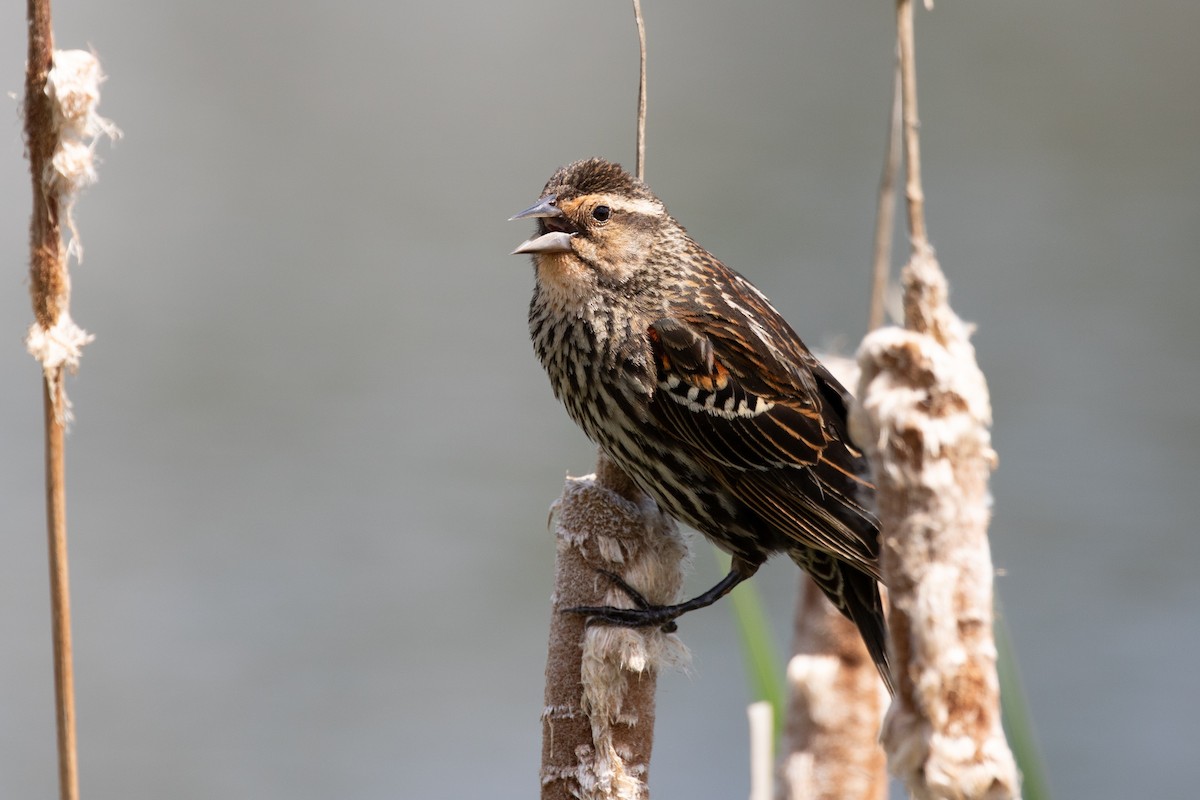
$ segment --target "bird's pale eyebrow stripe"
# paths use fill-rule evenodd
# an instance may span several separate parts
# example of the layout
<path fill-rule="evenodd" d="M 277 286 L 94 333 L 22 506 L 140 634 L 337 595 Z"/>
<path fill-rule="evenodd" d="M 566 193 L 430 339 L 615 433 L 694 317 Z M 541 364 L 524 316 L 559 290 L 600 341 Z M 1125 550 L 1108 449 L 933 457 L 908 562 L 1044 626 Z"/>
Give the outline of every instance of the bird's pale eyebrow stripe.
<path fill-rule="evenodd" d="M 663 214 L 664 208 L 661 203 L 653 200 L 637 198 L 638 199 L 625 198 L 615 199 L 610 205 L 614 210 L 649 216 L 657 216 Z"/>
<path fill-rule="evenodd" d="M 660 201 L 646 198 L 632 198 L 606 194 L 599 194 L 586 198 L 600 205 L 607 205 L 614 211 L 656 217 L 664 214 L 665 208 Z"/>

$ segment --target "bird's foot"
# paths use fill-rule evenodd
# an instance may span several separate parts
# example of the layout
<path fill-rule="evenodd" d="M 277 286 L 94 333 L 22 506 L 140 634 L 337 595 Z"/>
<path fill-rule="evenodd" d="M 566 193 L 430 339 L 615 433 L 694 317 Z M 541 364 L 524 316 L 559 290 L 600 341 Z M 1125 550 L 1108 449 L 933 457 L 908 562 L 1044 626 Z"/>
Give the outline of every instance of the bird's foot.
<path fill-rule="evenodd" d="M 614 572 L 603 570 L 597 570 L 628 596 L 636 607 L 626 608 L 610 606 L 583 606 L 564 609 L 564 613 L 578 614 L 586 616 L 586 625 L 605 624 L 622 627 L 638 628 L 649 627 L 660 627 L 663 632 L 670 633 L 677 630 L 676 618 L 686 610 L 675 606 L 660 606 L 651 604 L 642 594 Z"/>

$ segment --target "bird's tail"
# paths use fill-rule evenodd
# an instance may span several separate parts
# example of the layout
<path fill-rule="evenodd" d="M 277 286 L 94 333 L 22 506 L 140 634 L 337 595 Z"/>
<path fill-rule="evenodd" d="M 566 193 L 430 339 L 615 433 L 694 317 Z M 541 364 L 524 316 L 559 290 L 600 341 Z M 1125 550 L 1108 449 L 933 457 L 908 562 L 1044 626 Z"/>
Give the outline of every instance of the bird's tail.
<path fill-rule="evenodd" d="M 823 552 L 806 548 L 790 552 L 791 557 L 811 578 L 840 612 L 855 624 L 872 660 L 891 695 L 895 694 L 888 655 L 886 617 L 878 582 L 872 577 Z"/>

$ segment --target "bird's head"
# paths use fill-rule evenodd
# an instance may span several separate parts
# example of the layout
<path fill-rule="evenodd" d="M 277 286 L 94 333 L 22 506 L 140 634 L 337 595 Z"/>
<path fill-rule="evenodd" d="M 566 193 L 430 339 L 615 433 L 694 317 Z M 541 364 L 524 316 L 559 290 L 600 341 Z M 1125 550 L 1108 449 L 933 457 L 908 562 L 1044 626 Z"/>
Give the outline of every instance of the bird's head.
<path fill-rule="evenodd" d="M 597 285 L 620 286 L 647 269 L 665 228 L 675 225 L 664 206 L 642 182 L 614 163 L 596 158 L 573 163 L 561 168 L 549 179 L 537 203 L 510 219 L 537 219 L 535 235 L 515 249 L 513 254 L 532 254 L 538 279 L 542 284 L 573 294 L 590 293 Z"/>

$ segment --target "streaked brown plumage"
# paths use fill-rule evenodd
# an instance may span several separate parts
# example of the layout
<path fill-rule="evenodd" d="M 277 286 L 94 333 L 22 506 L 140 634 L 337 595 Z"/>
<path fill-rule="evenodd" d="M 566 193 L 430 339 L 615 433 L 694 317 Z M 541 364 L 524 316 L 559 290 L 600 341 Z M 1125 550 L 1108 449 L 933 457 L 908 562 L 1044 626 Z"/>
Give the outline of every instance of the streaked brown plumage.
<path fill-rule="evenodd" d="M 817 360 L 761 292 L 697 244 L 644 184 L 607 160 L 592 159 L 564 166 L 547 182 L 539 202 L 513 219 L 536 218 L 537 234 L 514 252 L 532 254 L 537 280 L 528 318 L 534 346 L 557 396 L 582 430 L 669 513 L 701 532 L 733 556 L 731 573 L 707 593 L 675 606 L 648 606 L 633 587 L 623 586 L 639 607 L 579 609 L 610 624 L 637 626 L 670 624 L 681 613 L 711 604 L 753 573 L 773 552 L 786 552 L 857 627 L 888 685 L 884 612 L 878 585 L 878 523 L 871 510 L 873 487 L 865 480 L 866 462 L 849 440 L 846 421 L 848 393 Z"/>

